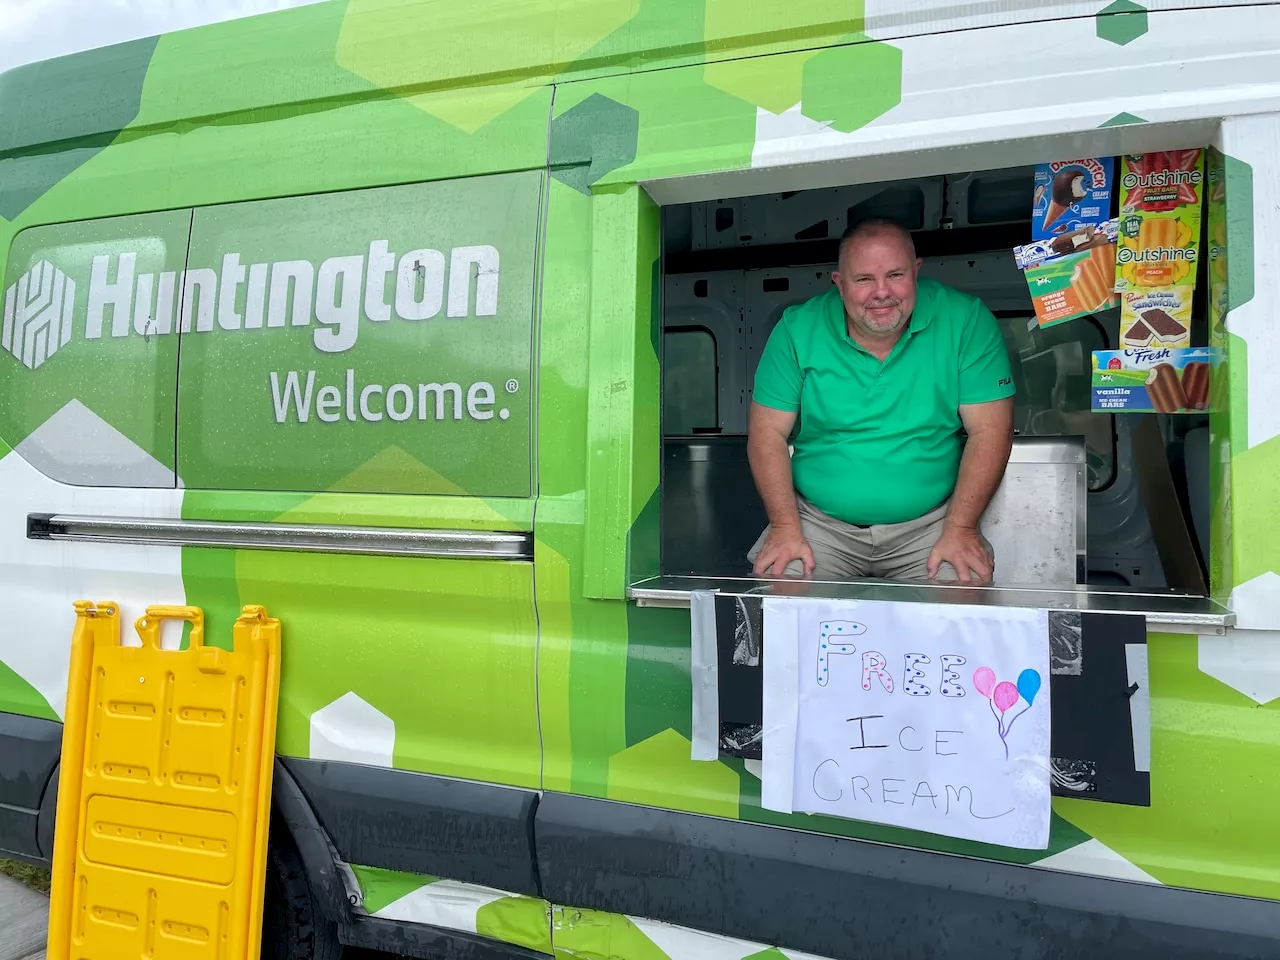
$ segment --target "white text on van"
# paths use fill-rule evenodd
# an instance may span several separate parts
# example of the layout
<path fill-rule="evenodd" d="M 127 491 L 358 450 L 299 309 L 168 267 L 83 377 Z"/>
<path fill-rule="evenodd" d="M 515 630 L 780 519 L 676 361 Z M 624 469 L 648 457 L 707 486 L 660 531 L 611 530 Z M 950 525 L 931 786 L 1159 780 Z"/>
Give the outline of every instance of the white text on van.
<path fill-rule="evenodd" d="M 499 251 L 488 245 L 454 247 L 447 258 L 441 251 L 423 248 L 396 255 L 385 240 L 374 240 L 366 254 L 330 257 L 315 267 L 309 259 L 243 264 L 239 252 L 224 253 L 220 270 L 205 268 L 137 274 L 135 251 L 93 257 L 85 329 L 86 339 L 100 339 L 106 327 L 112 337 L 166 335 L 173 332 L 176 300 L 179 332 L 248 331 L 319 324 L 312 332 L 313 345 L 324 353 L 339 353 L 354 347 L 362 314 L 369 322 L 384 323 L 394 315 L 401 320 L 415 322 L 436 317 L 443 311 L 448 318 L 493 317 L 498 311 Z"/>

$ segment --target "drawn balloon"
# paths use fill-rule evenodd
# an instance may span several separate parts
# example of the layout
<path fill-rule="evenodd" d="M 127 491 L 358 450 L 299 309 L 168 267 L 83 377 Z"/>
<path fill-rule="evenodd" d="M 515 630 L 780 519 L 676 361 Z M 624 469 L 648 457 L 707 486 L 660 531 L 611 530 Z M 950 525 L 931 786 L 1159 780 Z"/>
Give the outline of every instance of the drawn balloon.
<path fill-rule="evenodd" d="M 1008 681 L 1002 681 L 993 688 L 992 698 L 997 709 L 1004 713 L 1017 702 L 1019 695 L 1018 687 Z"/>
<path fill-rule="evenodd" d="M 1042 683 L 1039 673 L 1033 669 L 1028 668 L 1023 670 L 1019 675 L 1017 681 L 1017 690 L 1030 706 L 1033 703 Z"/>
<path fill-rule="evenodd" d="M 994 671 L 988 666 L 983 666 L 976 669 L 973 676 L 973 682 L 975 687 L 981 695 L 987 698 L 991 698 L 996 679 Z"/>

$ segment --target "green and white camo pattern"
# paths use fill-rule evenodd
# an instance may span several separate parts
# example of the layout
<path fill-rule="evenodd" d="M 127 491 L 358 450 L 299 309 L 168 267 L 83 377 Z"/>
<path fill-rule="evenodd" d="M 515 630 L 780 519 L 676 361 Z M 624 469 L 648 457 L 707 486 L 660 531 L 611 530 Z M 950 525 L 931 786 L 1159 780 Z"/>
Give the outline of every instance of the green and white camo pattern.
<path fill-rule="evenodd" d="M 227 420 L 216 479 L 188 485 L 175 456 L 191 406 L 156 424 L 168 400 L 137 377 L 137 363 L 166 364 L 164 337 L 91 361 L 79 330 L 37 369 L 0 355 L 0 711 L 60 719 L 75 598 L 112 598 L 131 616 L 150 603 L 197 603 L 223 642 L 242 603 L 261 603 L 286 623 L 278 749 L 288 756 L 336 759 L 580 794 L 1059 869 L 1280 899 L 1280 834 L 1270 828 L 1280 777 L 1280 506 L 1271 491 L 1280 467 L 1280 355 L 1269 306 L 1279 299 L 1280 105 L 1270 88 L 1280 68 L 1280 17 L 1271 3 L 1058 3 L 963 6 L 880 0 L 853 3 L 642 0 L 495 0 L 453 7 L 414 0 L 341 0 L 162 37 L 0 75 L 0 242 L 6 291 L 31 265 L 11 259 L 28 228 L 399 184 L 540 171 L 540 273 L 529 317 L 535 332 L 528 496 L 455 469 L 444 454 L 395 442 L 328 445 L 323 487 L 269 490 L 233 463 L 236 449 L 253 465 L 272 449 L 260 429 Z M 1049 851 L 1029 854 L 850 821 L 773 814 L 759 806 L 759 779 L 741 761 L 691 762 L 687 614 L 620 603 L 627 580 L 656 572 L 658 454 L 657 197 L 689 196 L 728 184 L 771 190 L 895 173 L 908 157 L 955 151 L 971 169 L 1037 161 L 1036 144 L 1067 136 L 1102 150 L 1141 149 L 1144 127 L 1183 121 L 1212 132 L 1226 199 L 1211 216 L 1229 361 L 1213 423 L 1213 593 L 1232 603 L 1240 627 L 1225 636 L 1149 635 L 1152 806 L 1140 808 L 1056 798 Z M 33 542 L 23 536 L 30 512 L 534 532 L 537 577 L 529 564 Z M 475 908 L 474 927 L 517 943 L 494 909 L 509 899 L 548 921 L 555 949 L 567 957 L 797 956 L 653 923 L 502 896 Z M 168 486 L 82 486 L 48 474 L 86 448 Z M 420 878 L 381 911 L 445 882 Z M 30 388 L 37 375 L 63 384 L 42 394 Z M 374 874 L 357 870 L 369 904 Z"/>

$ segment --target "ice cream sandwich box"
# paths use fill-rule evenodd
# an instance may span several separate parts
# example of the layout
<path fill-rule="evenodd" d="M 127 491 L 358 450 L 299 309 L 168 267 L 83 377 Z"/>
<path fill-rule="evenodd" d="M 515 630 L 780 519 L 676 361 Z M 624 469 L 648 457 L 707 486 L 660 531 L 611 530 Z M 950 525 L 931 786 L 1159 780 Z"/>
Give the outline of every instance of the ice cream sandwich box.
<path fill-rule="evenodd" d="M 1044 163 L 1037 165 L 1035 172 L 1032 224 L 1034 240 L 1050 239 L 1090 226 L 1096 226 L 1110 219 L 1114 158 L 1106 157 Z"/>
<path fill-rule="evenodd" d="M 1185 286 L 1194 288 L 1200 240 L 1204 178 L 1204 150 L 1194 149 L 1122 156 L 1119 183 L 1120 199 L 1116 286 L 1118 291 L 1156 287 Z"/>
<path fill-rule="evenodd" d="M 1222 360 L 1222 352 L 1215 347 L 1187 347 L 1183 348 L 1138 348 L 1092 352 L 1091 410 L 1099 412 L 1152 412 L 1169 414 L 1207 412 L 1210 407 L 1210 378 Z"/>
<path fill-rule="evenodd" d="M 1192 287 L 1184 286 L 1141 288 L 1120 293 L 1121 308 L 1120 343 L 1121 348 L 1144 349 L 1167 347 L 1173 348 L 1190 347 L 1190 339 Z"/>
<path fill-rule="evenodd" d="M 1115 268 L 1116 242 L 1109 241 L 1095 244 L 1077 252 L 1038 262 L 1024 270 L 1039 325 L 1045 327 L 1115 307 L 1117 300 L 1112 288 Z"/>

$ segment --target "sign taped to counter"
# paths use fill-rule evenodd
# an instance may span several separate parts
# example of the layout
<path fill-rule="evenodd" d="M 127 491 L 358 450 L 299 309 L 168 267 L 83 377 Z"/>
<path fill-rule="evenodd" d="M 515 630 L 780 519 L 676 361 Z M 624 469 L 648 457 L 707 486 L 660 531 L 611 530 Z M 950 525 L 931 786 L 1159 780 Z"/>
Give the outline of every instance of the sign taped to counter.
<path fill-rule="evenodd" d="M 873 601 L 834 601 L 769 598 L 764 601 L 764 661 L 762 805 L 771 810 L 846 817 L 1025 849 L 1047 848 L 1050 816 L 1050 648 L 1047 610 Z"/>
<path fill-rule="evenodd" d="M 1150 806 L 1150 724 L 1146 669 L 1146 625 L 1143 615 L 1122 613 L 1090 613 L 1050 609 L 1048 614 L 1051 702 L 1051 794 L 1084 800 L 1142 806 Z M 713 724 L 702 733 L 720 737 L 715 759 L 737 758 L 748 762 L 748 769 L 758 773 L 763 750 L 764 651 L 763 646 L 763 595 L 714 595 L 717 669 L 713 674 L 718 704 L 714 711 L 705 711 L 702 720 Z M 699 712 L 694 710 L 694 741 L 699 739 Z M 697 689 L 702 678 L 693 676 L 695 701 L 704 694 Z M 697 750 L 692 759 L 713 759 Z"/>

